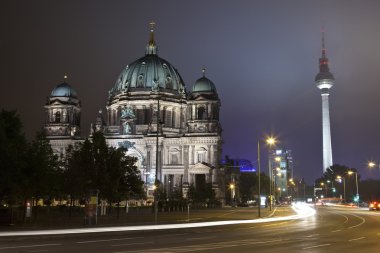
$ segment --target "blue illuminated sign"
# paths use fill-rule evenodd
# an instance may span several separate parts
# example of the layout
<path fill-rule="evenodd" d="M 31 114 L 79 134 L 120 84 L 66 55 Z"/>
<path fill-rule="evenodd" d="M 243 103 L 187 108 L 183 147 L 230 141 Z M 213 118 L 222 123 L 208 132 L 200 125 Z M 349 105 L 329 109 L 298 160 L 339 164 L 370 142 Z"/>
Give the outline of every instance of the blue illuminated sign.
<path fill-rule="evenodd" d="M 252 167 L 240 167 L 240 172 L 244 173 L 247 172 L 256 172 L 256 169 Z"/>

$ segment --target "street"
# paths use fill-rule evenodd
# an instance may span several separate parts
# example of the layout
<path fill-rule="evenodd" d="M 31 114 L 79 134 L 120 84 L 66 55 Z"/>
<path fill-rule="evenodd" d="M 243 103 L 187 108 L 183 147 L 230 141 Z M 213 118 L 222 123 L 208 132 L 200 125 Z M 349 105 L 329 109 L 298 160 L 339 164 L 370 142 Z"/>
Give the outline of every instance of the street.
<path fill-rule="evenodd" d="M 380 212 L 374 212 L 344 207 L 317 207 L 316 215 L 303 219 L 285 220 L 263 223 L 242 224 L 218 226 L 157 230 L 119 232 L 45 236 L 0 237 L 0 253 L 7 252 L 128 252 L 228 252 L 308 252 L 380 252 Z M 239 216 L 239 209 L 243 214 L 252 209 L 239 208 L 233 212 L 234 216 Z"/>

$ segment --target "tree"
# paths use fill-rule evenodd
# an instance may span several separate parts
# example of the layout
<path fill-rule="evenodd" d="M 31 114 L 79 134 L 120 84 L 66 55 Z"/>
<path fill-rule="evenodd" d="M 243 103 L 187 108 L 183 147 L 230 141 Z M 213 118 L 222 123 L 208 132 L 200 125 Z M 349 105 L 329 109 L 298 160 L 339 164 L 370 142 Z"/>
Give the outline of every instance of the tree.
<path fill-rule="evenodd" d="M 355 175 L 350 177 L 348 171 L 351 171 L 357 173 L 357 169 L 353 168 L 349 168 L 349 167 L 344 165 L 334 164 L 328 168 L 322 177 L 318 178 L 315 182 L 315 187 L 319 187 L 323 186 L 323 191 L 326 197 L 332 197 L 335 195 L 334 190 L 338 189 L 338 193 L 344 196 L 344 186 L 340 183 L 338 183 L 337 178 L 339 176 L 344 178 L 345 190 L 345 194 L 347 199 L 353 198 L 356 194 L 356 179 Z M 357 175 L 358 183 L 360 180 L 360 174 Z"/>
<path fill-rule="evenodd" d="M 131 194 L 141 196 L 143 192 L 143 182 L 141 181 L 139 172 L 135 164 L 137 159 L 125 155 L 125 148 L 120 148 L 108 147 L 103 134 L 99 132 L 95 132 L 91 140 L 87 138 L 84 142 L 71 147 L 67 150 L 66 163 L 67 168 L 64 173 L 65 183 L 65 188 L 72 198 L 83 198 L 91 190 L 99 190 L 99 198 L 106 199 L 110 202 L 119 202 L 124 199 L 127 199 Z"/>
<path fill-rule="evenodd" d="M 60 165 L 57 155 L 54 154 L 49 142 L 42 133 L 37 133 L 36 139 L 31 142 L 28 146 L 26 158 L 27 164 L 22 171 L 24 176 L 23 189 L 23 196 L 26 198 L 33 198 L 37 200 L 43 198 L 46 200 L 50 200 L 59 195 L 60 190 L 60 180 L 62 171 Z"/>
<path fill-rule="evenodd" d="M 380 180 L 372 179 L 367 179 L 362 181 L 361 182 L 359 187 L 360 189 L 360 196 L 363 201 L 380 201 Z"/>
<path fill-rule="evenodd" d="M 239 178 L 239 191 L 241 198 L 242 201 L 244 202 L 254 199 L 255 186 L 257 181 L 257 177 L 256 174 L 252 173 L 242 173 Z"/>
<path fill-rule="evenodd" d="M 19 200 L 20 181 L 25 181 L 23 173 L 26 166 L 26 157 L 27 143 L 24 135 L 22 132 L 22 124 L 16 111 L 10 111 L 2 110 L 0 113 L 0 202 L 14 203 Z"/>

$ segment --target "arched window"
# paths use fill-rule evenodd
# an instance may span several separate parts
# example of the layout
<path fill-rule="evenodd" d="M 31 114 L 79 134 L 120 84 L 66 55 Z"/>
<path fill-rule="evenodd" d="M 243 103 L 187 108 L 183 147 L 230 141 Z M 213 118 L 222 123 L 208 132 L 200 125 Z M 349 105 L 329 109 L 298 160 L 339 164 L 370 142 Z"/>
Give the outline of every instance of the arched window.
<path fill-rule="evenodd" d="M 206 158 L 207 150 L 205 148 L 201 147 L 196 150 L 196 155 L 195 159 L 196 163 L 199 163 L 206 162 Z"/>
<path fill-rule="evenodd" d="M 165 126 L 168 127 L 172 127 L 172 111 L 170 109 L 166 109 L 165 112 Z"/>
<path fill-rule="evenodd" d="M 171 148 L 169 152 L 170 156 L 169 157 L 169 164 L 173 165 L 177 165 L 180 164 L 180 150 L 177 148 Z"/>
<path fill-rule="evenodd" d="M 206 119 L 206 112 L 204 107 L 199 107 L 198 110 L 198 120 L 201 120 Z"/>
<path fill-rule="evenodd" d="M 60 123 L 61 121 L 61 115 L 59 111 L 58 110 L 55 114 L 55 123 Z"/>

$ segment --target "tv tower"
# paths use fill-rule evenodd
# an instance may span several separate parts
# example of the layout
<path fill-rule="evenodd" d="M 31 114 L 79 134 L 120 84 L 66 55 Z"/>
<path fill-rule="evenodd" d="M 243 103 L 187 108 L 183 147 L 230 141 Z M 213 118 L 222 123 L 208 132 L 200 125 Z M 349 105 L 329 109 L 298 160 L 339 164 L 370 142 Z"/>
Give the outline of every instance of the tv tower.
<path fill-rule="evenodd" d="M 321 90 L 322 104 L 322 121 L 323 143 L 323 173 L 326 172 L 326 169 L 333 165 L 332 155 L 331 136 L 330 126 L 329 105 L 329 90 L 334 84 L 335 79 L 331 72 L 329 71 L 328 60 L 326 56 L 325 39 L 325 35 L 323 30 L 322 33 L 322 55 L 319 61 L 319 72 L 315 78 L 315 83 L 317 88 Z"/>

